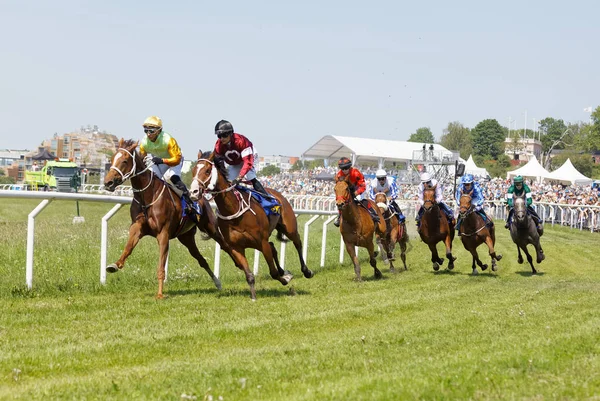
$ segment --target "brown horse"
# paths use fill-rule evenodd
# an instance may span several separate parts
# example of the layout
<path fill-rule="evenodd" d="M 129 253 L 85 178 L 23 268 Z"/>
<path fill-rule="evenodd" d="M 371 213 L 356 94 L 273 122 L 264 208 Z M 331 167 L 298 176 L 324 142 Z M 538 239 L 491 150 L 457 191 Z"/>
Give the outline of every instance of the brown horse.
<path fill-rule="evenodd" d="M 375 202 L 379 208 L 386 222 L 386 230 L 388 237 L 389 247 L 393 257 L 389 260 L 395 260 L 393 254 L 396 243 L 399 243 L 401 251 L 401 257 L 405 270 L 407 270 L 406 259 L 406 255 L 407 245 L 409 238 L 406 228 L 405 223 L 400 223 L 397 217 L 397 213 L 389 207 L 386 193 L 380 192 L 375 195 Z"/>
<path fill-rule="evenodd" d="M 130 209 L 132 223 L 129 230 L 129 237 L 123 253 L 117 262 L 106 267 L 107 272 L 113 273 L 123 268 L 125 262 L 141 238 L 148 235 L 156 238 L 159 245 L 160 255 L 157 268 L 158 284 L 157 298 L 163 298 L 163 288 L 165 277 L 165 264 L 167 259 L 170 239 L 176 238 L 187 248 L 190 253 L 206 271 L 212 279 L 217 288 L 221 289 L 221 282 L 212 272 L 207 262 L 198 250 L 194 237 L 197 227 L 217 241 L 226 252 L 230 253 L 229 247 L 224 241 L 217 229 L 215 216 L 208 202 L 204 200 L 200 201 L 201 215 L 198 221 L 182 217 L 182 210 L 179 197 L 175 191 L 162 180 L 158 179 L 150 168 L 146 168 L 141 156 L 136 150 L 138 143 L 131 140 L 125 141 L 121 138 L 116 152 L 112 157 L 110 170 L 105 177 L 104 184 L 105 189 L 111 192 L 129 178 L 134 194 Z"/>
<path fill-rule="evenodd" d="M 374 276 L 378 279 L 382 277 L 380 270 L 376 267 L 376 255 L 373 242 L 375 231 L 380 237 L 390 263 L 390 270 L 393 271 L 392 255 L 386 236 L 386 224 L 381 212 L 372 201 L 368 201 L 374 208 L 379 216 L 380 221 L 376 225 L 367 209 L 353 200 L 355 194 L 352 194 L 348 184 L 345 180 L 339 180 L 335 186 L 335 190 L 336 202 L 338 209 L 342 211 L 340 229 L 341 234 L 347 251 L 353 262 L 357 281 L 361 281 L 361 270 L 355 250 L 356 245 L 368 249 L 370 265 L 374 268 Z"/>
<path fill-rule="evenodd" d="M 448 222 L 447 215 L 443 213 L 435 199 L 436 186 L 429 188 L 425 188 L 423 192 L 423 213 L 420 224 L 419 233 L 422 240 L 428 245 L 432 255 L 431 260 L 433 264 L 433 270 L 438 271 L 441 264 L 443 263 L 444 259 L 439 257 L 437 249 L 437 243 L 443 241 L 446 247 L 446 256 L 448 259 L 448 269 L 452 271 L 456 258 L 452 254 L 452 243 L 455 233 L 454 226 Z"/>
<path fill-rule="evenodd" d="M 492 270 L 496 272 L 497 268 L 496 262 L 502 258 L 501 254 L 496 255 L 494 248 L 495 244 L 495 227 L 493 226 L 488 228 L 483 218 L 474 209 L 471 202 L 473 197 L 468 193 L 463 193 L 459 200 L 459 213 L 462 220 L 460 227 L 460 234 L 462 242 L 466 250 L 472 254 L 472 271 L 473 275 L 477 275 L 476 262 L 483 272 L 489 266 L 482 263 L 478 256 L 477 247 L 484 242 L 488 247 L 492 263 Z"/>
<path fill-rule="evenodd" d="M 223 158 L 199 154 L 199 159 L 192 170 L 193 178 L 190 193 L 192 199 L 198 199 L 204 194 L 211 194 L 217 206 L 218 226 L 226 242 L 232 247 L 232 257 L 236 266 L 244 272 L 250 289 L 252 301 L 256 299 L 255 284 L 255 278 L 249 267 L 245 254 L 246 248 L 252 248 L 261 251 L 269 267 L 270 274 L 273 279 L 280 281 L 283 285 L 287 285 L 293 277 L 291 273 L 281 268 L 273 241 L 269 243 L 269 238 L 274 229 L 278 231 L 277 238 L 284 241 L 283 234 L 292 241 L 298 253 L 302 272 L 306 278 L 310 278 L 314 275 L 312 271 L 308 269 L 302 256 L 302 243 L 298 232 L 295 214 L 289 202 L 278 192 L 272 189 L 266 189 L 280 204 L 279 214 L 267 215 L 260 204 L 250 194 L 245 195 L 232 186 L 227 179 L 228 174 Z"/>

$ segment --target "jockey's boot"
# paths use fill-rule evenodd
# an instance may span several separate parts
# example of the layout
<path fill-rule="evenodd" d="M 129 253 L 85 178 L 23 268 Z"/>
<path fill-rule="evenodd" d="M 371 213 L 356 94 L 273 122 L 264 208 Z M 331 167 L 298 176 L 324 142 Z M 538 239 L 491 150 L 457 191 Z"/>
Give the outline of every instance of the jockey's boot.
<path fill-rule="evenodd" d="M 507 229 L 511 228 L 510 227 L 510 222 L 511 221 L 507 220 L 504 227 Z"/>
<path fill-rule="evenodd" d="M 268 193 L 260 182 L 257 178 L 255 178 L 251 180 L 253 187 L 255 190 L 268 199 L 272 199 L 274 197 Z"/>
<path fill-rule="evenodd" d="M 337 227 L 341 226 L 340 225 L 340 221 L 341 213 L 338 213 L 338 215 L 336 219 L 334 220 L 333 225 Z"/>
<path fill-rule="evenodd" d="M 182 192 L 182 193 L 181 197 L 185 200 L 186 206 L 186 211 L 189 213 L 197 212 L 196 211 L 194 207 L 194 203 L 191 199 L 187 188 L 183 181 L 179 180 L 178 181 L 174 183 L 175 187 Z"/>
<path fill-rule="evenodd" d="M 377 213 L 374 208 L 370 205 L 369 204 L 368 210 L 372 218 L 372 219 L 375 223 L 379 223 L 380 221 L 379 217 Z"/>
<path fill-rule="evenodd" d="M 460 226 L 462 221 L 459 216 L 459 218 L 455 226 L 455 230 L 456 230 L 458 236 L 461 236 L 460 230 Z"/>

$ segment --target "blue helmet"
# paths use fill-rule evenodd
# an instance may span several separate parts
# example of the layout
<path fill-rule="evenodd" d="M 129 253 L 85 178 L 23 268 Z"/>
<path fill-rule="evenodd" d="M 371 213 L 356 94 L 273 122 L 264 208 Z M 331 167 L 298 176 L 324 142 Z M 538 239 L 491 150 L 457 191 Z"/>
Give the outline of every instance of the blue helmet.
<path fill-rule="evenodd" d="M 469 184 L 474 182 L 474 178 L 472 174 L 465 174 L 462 178 L 462 183 L 465 184 Z"/>

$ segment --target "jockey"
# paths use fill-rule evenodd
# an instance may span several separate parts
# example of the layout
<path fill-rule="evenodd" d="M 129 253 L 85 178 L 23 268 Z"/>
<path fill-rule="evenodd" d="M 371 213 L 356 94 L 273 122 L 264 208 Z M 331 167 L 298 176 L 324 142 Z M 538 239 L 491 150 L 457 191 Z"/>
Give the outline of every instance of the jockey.
<path fill-rule="evenodd" d="M 460 197 L 464 194 L 471 194 L 471 203 L 477 213 L 484 219 L 485 223 L 491 227 L 494 223 L 492 221 L 483 210 L 484 197 L 481 189 L 478 183 L 474 181 L 473 175 L 467 173 L 462 177 L 461 182 L 456 191 L 455 198 L 457 206 L 460 204 Z M 462 218 L 459 215 L 455 229 L 460 237 L 460 226 L 462 222 Z"/>
<path fill-rule="evenodd" d="M 542 227 L 543 222 L 533 207 L 531 206 L 533 202 L 530 189 L 527 184 L 524 183 L 523 177 L 519 175 L 513 179 L 513 183 L 508 190 L 506 196 L 506 200 L 510 209 L 505 227 L 507 229 L 510 227 L 514 213 L 514 205 L 513 201 L 514 197 L 521 197 L 525 194 L 527 208 L 527 212 L 532 215 L 538 230 L 542 230 L 543 226 Z"/>
<path fill-rule="evenodd" d="M 453 212 L 443 201 L 443 194 L 442 185 L 438 185 L 437 180 L 432 178 L 429 173 L 425 172 L 420 177 L 421 182 L 418 188 L 418 197 L 420 205 L 416 220 L 417 222 L 417 227 L 420 227 L 420 222 L 424 211 L 423 204 L 424 206 L 423 193 L 426 188 L 431 188 L 435 187 L 435 201 L 439 206 L 442 211 L 446 214 L 449 224 L 453 224 L 454 220 L 454 216 Z"/>
<path fill-rule="evenodd" d="M 228 167 L 229 179 L 234 186 L 238 184 L 245 179 L 251 182 L 255 191 L 259 192 L 263 196 L 272 199 L 260 182 L 257 177 L 254 165 L 258 161 L 251 141 L 243 135 L 234 132 L 233 128 L 231 123 L 225 120 L 220 120 L 215 127 L 215 134 L 218 138 L 215 144 L 213 155 L 224 157 Z"/>
<path fill-rule="evenodd" d="M 146 135 L 142 139 L 139 145 L 141 154 L 147 167 L 152 169 L 155 174 L 166 181 L 170 181 L 176 188 L 182 192 L 182 197 L 185 201 L 187 210 L 192 212 L 194 203 L 189 196 L 189 192 L 186 186 L 180 178 L 184 159 L 177 141 L 169 134 L 163 130 L 162 120 L 156 116 L 151 116 L 146 119 L 143 124 L 144 131 Z"/>
<path fill-rule="evenodd" d="M 366 189 L 366 185 L 363 174 L 357 169 L 352 167 L 352 161 L 346 157 L 342 157 L 338 162 L 339 171 L 336 176 L 336 182 L 343 180 L 347 181 L 351 192 L 355 197 L 355 200 L 361 202 L 368 210 L 374 222 L 379 223 L 379 218 L 377 213 L 367 201 L 362 199 L 362 194 Z M 338 215 L 333 224 L 338 228 L 340 225 L 341 210 L 338 210 Z"/>
<path fill-rule="evenodd" d="M 399 207 L 395 201 L 398 197 L 398 189 L 394 177 L 387 177 L 387 173 L 383 168 L 376 171 L 376 177 L 371 181 L 370 186 L 369 196 L 371 200 L 375 200 L 376 194 L 380 192 L 385 193 L 387 198 L 391 201 L 390 205 L 397 215 L 400 223 L 405 222 L 405 217 L 402 213 Z"/>

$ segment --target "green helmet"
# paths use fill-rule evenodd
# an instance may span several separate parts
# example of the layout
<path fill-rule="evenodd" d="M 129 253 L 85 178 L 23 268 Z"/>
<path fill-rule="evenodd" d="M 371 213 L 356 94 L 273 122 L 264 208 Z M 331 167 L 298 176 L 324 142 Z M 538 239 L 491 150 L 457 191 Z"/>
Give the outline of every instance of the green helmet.
<path fill-rule="evenodd" d="M 514 185 L 515 184 L 519 183 L 523 183 L 524 182 L 523 177 L 519 175 L 520 176 L 516 176 L 513 180 Z"/>

